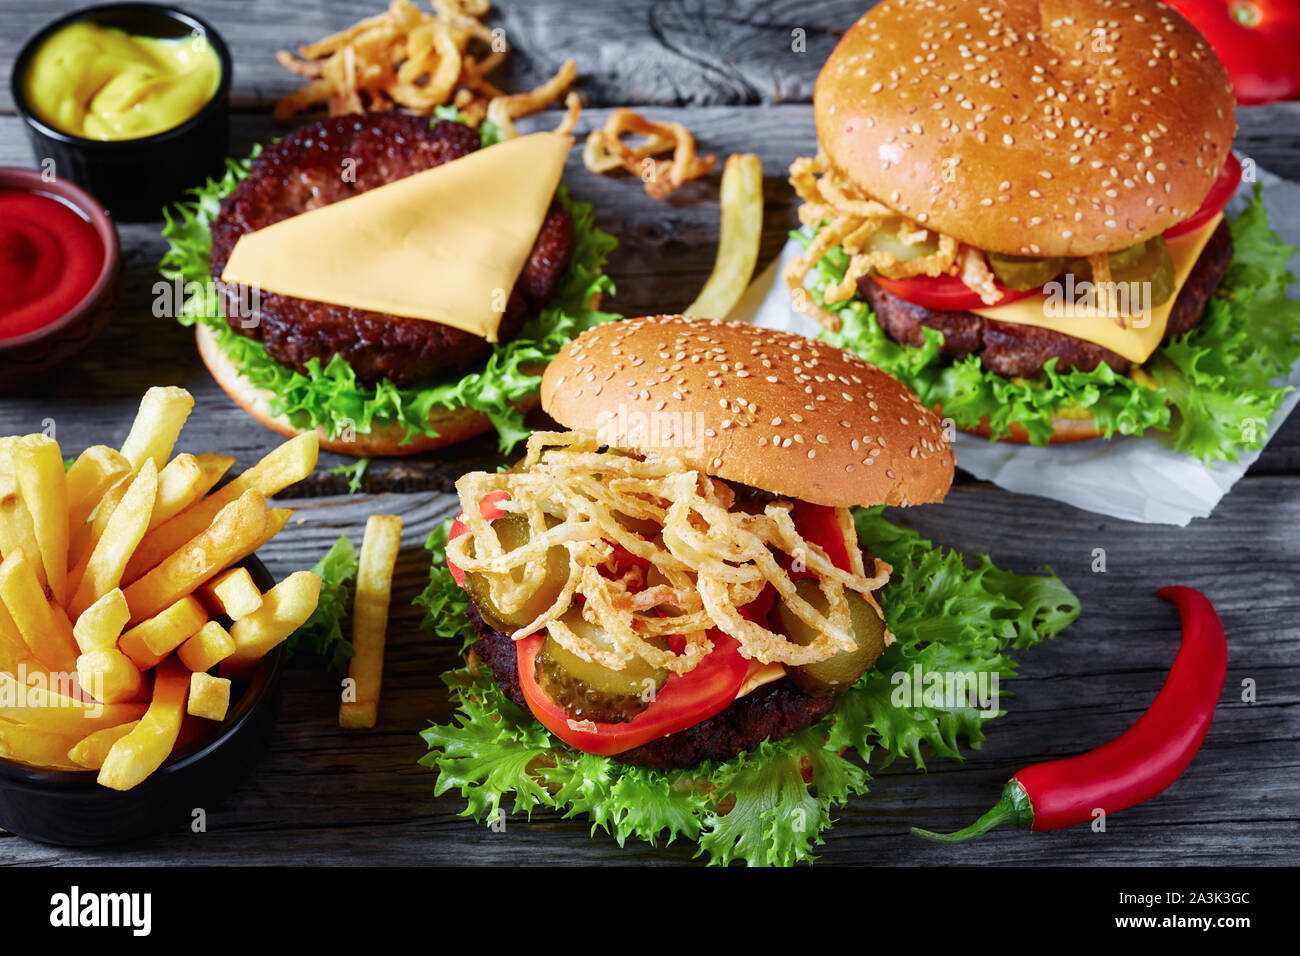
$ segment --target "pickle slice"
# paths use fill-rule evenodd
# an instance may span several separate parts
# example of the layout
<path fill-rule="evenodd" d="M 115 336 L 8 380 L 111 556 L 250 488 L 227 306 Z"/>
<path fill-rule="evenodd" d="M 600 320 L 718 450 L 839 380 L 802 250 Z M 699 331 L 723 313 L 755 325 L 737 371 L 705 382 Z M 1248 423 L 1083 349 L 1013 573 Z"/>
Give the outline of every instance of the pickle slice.
<path fill-rule="evenodd" d="M 843 651 L 824 661 L 787 668 L 788 675 L 803 692 L 814 697 L 829 697 L 842 695 L 873 665 L 883 651 L 885 628 L 883 620 L 872 605 L 855 592 L 845 591 L 849 605 L 852 634 L 858 646 L 853 651 Z M 777 613 L 784 631 L 791 641 L 803 647 L 812 643 L 820 634 L 796 615 L 783 602 L 777 605 Z M 815 580 L 806 577 L 796 583 L 797 594 L 824 615 L 829 605 Z"/>
<path fill-rule="evenodd" d="M 988 262 L 998 281 L 1003 285 L 1014 290 L 1023 291 L 1037 289 L 1053 279 L 1064 271 L 1067 261 L 1061 257 L 1040 258 L 1005 255 L 990 252 L 986 255 Z"/>
<path fill-rule="evenodd" d="M 636 657 L 622 670 L 614 670 L 581 658 L 566 649 L 548 635 L 535 661 L 535 678 L 542 690 L 574 719 L 613 723 L 629 721 L 647 708 L 670 675 L 666 670 L 655 668 Z M 579 608 L 572 608 L 561 619 L 577 634 L 603 649 L 612 649 L 612 644 L 602 628 L 585 620 Z M 668 641 L 662 638 L 651 642 L 666 649 Z"/>
<path fill-rule="evenodd" d="M 1112 282 L 1130 284 L 1129 303 L 1142 303 L 1153 308 L 1165 303 L 1175 292 L 1174 269 L 1167 244 L 1163 237 L 1158 236 L 1143 242 L 1142 254 L 1132 263 L 1120 268 L 1115 266 L 1115 256 L 1111 255 Z M 1149 296 L 1143 294 L 1140 286 L 1144 283 L 1148 284 Z"/>
<path fill-rule="evenodd" d="M 485 622 L 496 630 L 507 634 L 527 625 L 553 605 L 567 582 L 569 571 L 569 555 L 565 548 L 558 546 L 549 549 L 546 555 L 547 573 L 540 587 L 527 597 L 519 608 L 508 612 L 499 607 L 493 599 L 487 575 L 476 572 L 465 572 L 466 589 Z M 529 521 L 520 514 L 508 513 L 491 523 L 503 547 L 509 553 L 527 544 L 530 538 Z M 522 569 L 515 572 L 515 580 L 522 580 L 523 573 Z"/>

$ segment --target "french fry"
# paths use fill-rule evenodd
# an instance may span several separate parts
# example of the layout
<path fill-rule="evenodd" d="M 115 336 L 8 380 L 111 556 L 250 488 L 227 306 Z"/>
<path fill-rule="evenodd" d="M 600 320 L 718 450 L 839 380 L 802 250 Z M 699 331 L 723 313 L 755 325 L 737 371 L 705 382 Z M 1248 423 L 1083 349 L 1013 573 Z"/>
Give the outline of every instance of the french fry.
<path fill-rule="evenodd" d="M 0 671 L 0 718 L 50 732 L 68 735 L 78 738 L 94 731 L 138 719 L 147 710 L 144 703 L 129 703 L 107 704 L 84 700 L 50 688 L 50 681 L 38 673 L 39 679 L 33 683 L 33 675 L 28 675 L 28 684 L 24 685 L 12 674 Z"/>
<path fill-rule="evenodd" d="M 262 534 L 253 548 L 253 553 L 271 541 L 287 524 L 293 513 L 292 509 L 284 508 L 278 508 L 269 510 Z"/>
<path fill-rule="evenodd" d="M 204 453 L 194 456 L 204 472 L 207 487 L 202 491 L 205 496 L 235 463 L 234 457 L 211 453 Z"/>
<path fill-rule="evenodd" d="M 19 663 L 29 658 L 31 653 L 16 624 L 2 601 L 0 601 L 0 671 L 15 672 Z"/>
<path fill-rule="evenodd" d="M 321 579 L 312 572 L 300 571 L 292 574 L 265 594 L 258 610 L 234 623 L 229 631 L 236 650 L 220 664 L 220 675 L 235 678 L 244 676 L 260 658 L 286 639 L 307 620 L 315 609 L 321 589 Z"/>
<path fill-rule="evenodd" d="M 401 541 L 402 519 L 391 515 L 373 515 L 368 519 L 360 553 L 353 610 L 352 636 L 355 653 L 349 663 L 352 699 L 344 698 L 339 711 L 339 726 L 345 728 L 367 728 L 375 725 L 382 681 L 384 651 L 394 568 Z"/>
<path fill-rule="evenodd" d="M 68 672 L 75 671 L 78 649 L 68 617 L 61 607 L 51 604 L 37 579 L 34 569 L 35 561 L 28 558 L 23 550 L 9 553 L 0 564 L 0 597 L 35 659 L 51 670 Z"/>
<path fill-rule="evenodd" d="M 222 573 L 200 587 L 197 592 L 211 613 L 228 616 L 232 621 L 240 619 L 257 610 L 262 602 L 262 595 L 245 567 L 236 567 Z"/>
<path fill-rule="evenodd" d="M 235 652 L 235 644 L 230 635 L 220 623 L 210 620 L 178 648 L 178 656 L 183 664 L 193 672 L 206 672 Z"/>
<path fill-rule="evenodd" d="M 194 399 L 186 389 L 175 387 L 153 387 L 148 390 L 142 399 L 139 410 L 121 450 L 134 471 L 139 471 L 146 461 L 152 459 L 156 469 L 161 470 L 168 460 L 179 434 L 193 407 Z"/>
<path fill-rule="evenodd" d="M 75 594 L 75 589 L 91 553 L 97 544 L 114 512 L 134 480 L 134 474 L 128 474 L 110 486 L 92 512 L 89 519 L 72 532 L 69 549 L 69 558 L 71 570 L 69 576 L 69 586 Z"/>
<path fill-rule="evenodd" d="M 37 540 L 31 515 L 21 495 L 17 481 L 12 471 L 11 449 L 15 439 L 2 439 L 0 443 L 0 557 L 21 550 L 32 556 L 35 561 L 34 570 L 43 589 L 46 585 L 46 575 Z"/>
<path fill-rule="evenodd" d="M 176 659 L 168 658 L 159 665 L 156 672 L 152 700 L 138 725 L 114 744 L 103 762 L 97 779 L 101 785 L 120 791 L 128 790 L 139 784 L 162 765 L 170 754 L 178 736 L 189 690 L 189 672 Z"/>
<path fill-rule="evenodd" d="M 70 535 L 75 534 L 86 521 L 105 493 L 119 480 L 131 472 L 130 462 L 119 452 L 107 446 L 99 445 L 87 448 L 76 460 L 67 472 L 68 520 Z"/>
<path fill-rule="evenodd" d="M 207 475 L 195 456 L 188 454 L 179 454 L 157 473 L 157 495 L 149 521 L 149 530 L 157 527 L 198 501 L 208 491 Z"/>
<path fill-rule="evenodd" d="M 129 611 L 122 591 L 117 587 L 102 596 L 79 616 L 74 624 L 73 631 L 76 642 L 83 654 L 92 651 L 116 648 L 119 639 L 129 619 Z"/>
<path fill-rule="evenodd" d="M 750 283 L 757 261 L 762 233 L 763 211 L 763 188 L 761 159 L 755 154 L 733 154 L 727 158 L 721 182 L 721 227 L 716 261 L 710 276 L 696 300 L 686 309 L 684 314 L 706 318 L 725 319 L 740 300 Z"/>
<path fill-rule="evenodd" d="M 147 534 L 127 568 L 124 578 L 128 583 L 137 579 L 196 536 L 211 524 L 220 510 L 253 488 L 268 497 L 309 476 L 315 467 L 319 451 L 319 438 L 315 432 L 307 432 L 287 441 L 222 488 Z"/>
<path fill-rule="evenodd" d="M 268 518 L 267 498 L 259 491 L 250 489 L 220 511 L 209 526 L 147 573 L 124 589 L 133 624 L 155 614 L 186 595 L 227 567 L 251 553 L 259 543 Z"/>
<path fill-rule="evenodd" d="M 202 672 L 193 672 L 190 677 L 189 694 L 186 712 L 193 716 L 215 721 L 224 720 L 229 707 L 231 692 L 231 681 L 224 678 L 214 677 Z"/>
<path fill-rule="evenodd" d="M 104 703 L 121 703 L 140 699 L 145 693 L 145 683 L 140 669 L 121 651 L 111 648 L 90 651 L 81 655 L 77 661 L 78 680 L 84 692 Z"/>
<path fill-rule="evenodd" d="M 98 771 L 106 758 L 109 751 L 116 742 L 128 734 L 138 726 L 139 721 L 135 720 L 116 726 L 103 729 L 87 735 L 79 740 L 67 753 L 67 758 L 80 767 Z"/>
<path fill-rule="evenodd" d="M 154 667 L 173 649 L 178 647 L 198 631 L 208 620 L 207 613 L 201 602 L 192 595 L 187 594 L 170 606 L 152 617 L 138 624 L 122 635 L 118 643 L 118 648 L 143 670 Z"/>
<path fill-rule="evenodd" d="M 158 474 L 152 459 L 146 460 L 110 517 L 79 578 L 69 610 L 73 617 L 77 617 L 100 597 L 119 586 L 128 561 L 146 532 L 159 488 Z"/>
<path fill-rule="evenodd" d="M 17 440 L 12 447 L 12 466 L 20 492 L 31 516 L 34 532 L 52 599 L 61 605 L 66 597 L 69 535 L 66 472 L 60 448 L 53 439 L 43 435 L 29 435 Z"/>
<path fill-rule="evenodd" d="M 72 738 L 66 735 L 34 728 L 6 720 L 0 719 L 0 757 L 34 766 L 52 769 L 80 769 L 67 756 Z"/>

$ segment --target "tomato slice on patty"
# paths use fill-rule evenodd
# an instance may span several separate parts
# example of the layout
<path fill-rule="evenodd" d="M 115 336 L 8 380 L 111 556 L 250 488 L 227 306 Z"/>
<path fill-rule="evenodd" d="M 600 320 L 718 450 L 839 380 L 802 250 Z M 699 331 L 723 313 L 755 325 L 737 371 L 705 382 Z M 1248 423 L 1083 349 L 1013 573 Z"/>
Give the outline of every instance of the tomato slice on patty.
<path fill-rule="evenodd" d="M 948 275 L 941 275 L 936 277 L 918 276 L 906 279 L 891 279 L 880 276 L 872 276 L 873 280 L 889 293 L 914 304 L 933 310 L 959 312 L 1005 305 L 1034 294 L 1040 290 L 1018 291 L 996 284 L 1003 297 L 991 305 L 986 303 L 957 277 Z"/>
<path fill-rule="evenodd" d="M 1229 152 L 1223 168 L 1199 209 L 1192 216 L 1168 229 L 1163 234 L 1166 239 L 1173 238 L 1193 231 L 1199 228 L 1220 212 L 1234 195 L 1242 179 L 1242 166 L 1235 156 Z"/>

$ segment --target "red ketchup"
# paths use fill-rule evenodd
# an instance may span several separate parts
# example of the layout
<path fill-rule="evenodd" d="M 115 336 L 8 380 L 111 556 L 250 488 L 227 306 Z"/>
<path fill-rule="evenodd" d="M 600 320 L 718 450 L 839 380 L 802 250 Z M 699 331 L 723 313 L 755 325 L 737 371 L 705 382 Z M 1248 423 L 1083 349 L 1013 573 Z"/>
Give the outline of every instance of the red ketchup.
<path fill-rule="evenodd" d="M 93 226 L 70 205 L 42 193 L 0 188 L 0 340 L 21 336 L 51 324 L 74 309 L 94 286 L 106 258 L 103 244 Z"/>

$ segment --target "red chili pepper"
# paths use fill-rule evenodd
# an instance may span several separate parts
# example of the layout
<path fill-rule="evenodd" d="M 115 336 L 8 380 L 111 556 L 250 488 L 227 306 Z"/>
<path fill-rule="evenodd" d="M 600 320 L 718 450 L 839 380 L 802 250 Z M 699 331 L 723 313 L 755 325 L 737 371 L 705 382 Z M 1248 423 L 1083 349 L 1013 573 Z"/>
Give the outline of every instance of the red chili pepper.
<path fill-rule="evenodd" d="M 1178 607 L 1183 627 L 1182 643 L 1168 676 L 1151 708 L 1125 734 L 1081 756 L 1029 766 L 1011 777 L 997 805 L 973 824 L 953 834 L 939 834 L 913 827 L 913 833 L 942 843 L 963 842 L 1006 822 L 1037 831 L 1055 830 L 1091 820 L 1097 808 L 1110 815 L 1152 798 L 1173 783 L 1191 763 L 1209 729 L 1226 676 L 1227 648 L 1223 626 L 1208 598 L 1189 587 L 1165 587 L 1156 593 Z"/>
<path fill-rule="evenodd" d="M 1165 0 L 1206 36 L 1227 71 L 1238 103 L 1245 105 L 1254 105 L 1296 98 L 1300 91 L 1300 5 L 1293 0 Z"/>

